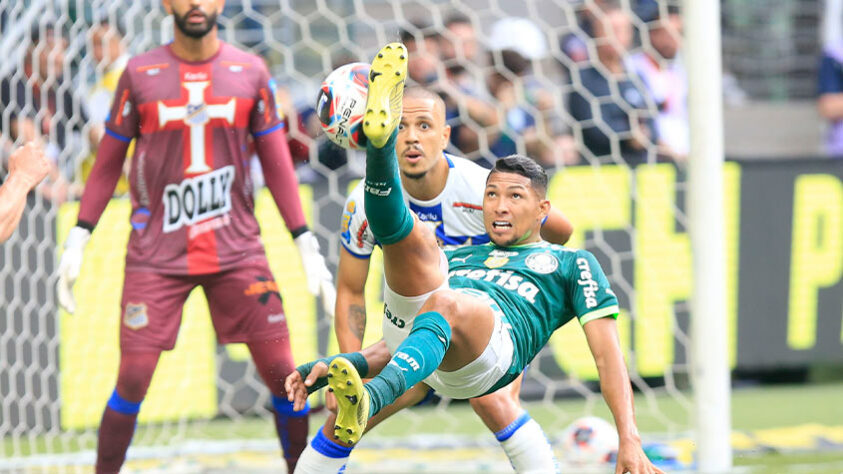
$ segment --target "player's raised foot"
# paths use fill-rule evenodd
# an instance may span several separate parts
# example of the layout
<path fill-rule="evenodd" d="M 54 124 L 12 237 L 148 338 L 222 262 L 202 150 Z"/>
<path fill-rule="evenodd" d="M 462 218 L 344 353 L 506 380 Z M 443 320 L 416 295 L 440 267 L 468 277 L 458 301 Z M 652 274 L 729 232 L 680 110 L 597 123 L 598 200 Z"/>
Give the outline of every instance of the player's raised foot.
<path fill-rule="evenodd" d="M 382 148 L 387 142 L 400 121 L 404 84 L 407 74 L 408 54 L 405 46 L 400 43 L 390 43 L 383 47 L 377 54 L 372 62 L 369 77 L 368 93 L 363 125 L 363 130 L 367 138 L 376 148 Z"/>
<path fill-rule="evenodd" d="M 363 382 L 353 364 L 343 357 L 337 357 L 332 361 L 327 374 L 329 387 L 336 397 L 338 410 L 334 432 L 334 438 L 350 445 L 356 444 L 364 432 L 369 416 L 369 393 L 365 390 Z"/>

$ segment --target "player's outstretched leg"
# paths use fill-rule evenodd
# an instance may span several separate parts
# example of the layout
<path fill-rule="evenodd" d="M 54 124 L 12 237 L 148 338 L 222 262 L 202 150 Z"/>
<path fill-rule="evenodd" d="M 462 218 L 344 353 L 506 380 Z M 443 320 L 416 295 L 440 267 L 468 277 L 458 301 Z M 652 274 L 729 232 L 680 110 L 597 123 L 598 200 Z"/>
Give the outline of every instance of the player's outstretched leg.
<path fill-rule="evenodd" d="M 409 235 L 413 227 L 413 218 L 406 206 L 402 195 L 395 146 L 402 108 L 404 82 L 407 72 L 407 55 L 405 47 L 399 43 L 391 43 L 380 50 L 372 62 L 370 73 L 366 108 L 363 129 L 367 137 L 367 159 L 364 202 L 370 227 L 376 239 L 383 245 L 387 245 L 397 243 Z"/>

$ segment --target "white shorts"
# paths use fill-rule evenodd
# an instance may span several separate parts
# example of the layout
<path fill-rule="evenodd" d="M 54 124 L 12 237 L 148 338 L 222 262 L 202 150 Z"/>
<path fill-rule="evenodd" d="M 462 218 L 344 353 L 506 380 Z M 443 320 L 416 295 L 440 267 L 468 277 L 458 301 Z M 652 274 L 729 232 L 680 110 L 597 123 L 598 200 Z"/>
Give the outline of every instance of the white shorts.
<path fill-rule="evenodd" d="M 437 370 L 424 381 L 440 394 L 457 399 L 465 399 L 479 396 L 484 394 L 496 384 L 502 377 L 506 375 L 513 361 L 514 346 L 508 324 L 504 322 L 504 315 L 498 304 L 484 292 L 468 288 L 459 288 L 454 291 L 474 296 L 484 301 L 492 310 L 495 320 L 493 332 L 485 350 L 478 358 L 456 371 L 448 372 Z"/>
<path fill-rule="evenodd" d="M 442 395 L 459 399 L 471 398 L 484 394 L 496 384 L 507 372 L 513 360 L 514 345 L 507 325 L 503 321 L 503 314 L 497 303 L 485 293 L 474 289 L 462 288 L 456 291 L 474 296 L 486 302 L 492 310 L 495 318 L 495 325 L 487 347 L 479 357 L 465 366 L 453 372 L 436 371 L 423 381 Z M 408 297 L 397 294 L 386 284 L 384 290 L 385 312 L 382 324 L 384 338 L 390 354 L 394 353 L 398 346 L 404 341 L 411 331 L 414 319 L 429 296 L 436 291 L 449 288 L 446 278 L 442 285 L 437 289 L 422 295 Z M 442 251 L 443 273 L 447 275 L 447 260 Z"/>
<path fill-rule="evenodd" d="M 384 288 L 384 317 L 382 322 L 383 336 L 391 355 L 408 335 L 413 327 L 413 320 L 419 313 L 422 306 L 430 296 L 437 291 L 449 288 L 447 276 L 448 270 L 448 262 L 444 252 L 440 250 L 440 268 L 443 274 L 443 283 L 437 288 L 424 294 L 416 296 L 403 296 L 396 293 L 385 283 Z"/>

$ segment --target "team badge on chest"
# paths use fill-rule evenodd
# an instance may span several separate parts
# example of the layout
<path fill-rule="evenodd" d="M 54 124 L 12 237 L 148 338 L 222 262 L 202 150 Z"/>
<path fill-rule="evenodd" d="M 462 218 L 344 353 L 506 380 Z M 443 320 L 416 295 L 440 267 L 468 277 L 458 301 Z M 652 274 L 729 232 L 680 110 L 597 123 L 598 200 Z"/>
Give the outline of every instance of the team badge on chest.
<path fill-rule="evenodd" d="M 558 268 L 559 262 L 555 256 L 548 252 L 543 252 L 541 253 L 535 253 L 530 255 L 525 259 L 525 263 L 528 268 L 540 274 L 549 274 L 554 272 Z"/>

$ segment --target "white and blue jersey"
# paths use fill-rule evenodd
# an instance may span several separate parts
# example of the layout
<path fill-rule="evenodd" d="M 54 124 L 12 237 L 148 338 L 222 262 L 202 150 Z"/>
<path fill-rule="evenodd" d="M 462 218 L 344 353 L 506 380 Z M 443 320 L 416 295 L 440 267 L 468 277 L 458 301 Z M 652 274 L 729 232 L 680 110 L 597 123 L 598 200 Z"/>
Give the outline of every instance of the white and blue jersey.
<path fill-rule="evenodd" d="M 420 220 L 429 225 L 435 234 L 440 246 L 447 249 L 465 245 L 483 244 L 489 242 L 483 221 L 482 204 L 488 170 L 466 159 L 444 154 L 450 168 L 444 190 L 436 197 L 427 201 L 418 200 L 404 192 L 405 201 Z M 360 258 L 369 258 L 377 243 L 368 225 L 364 207 L 363 180 L 351 192 L 346 201 L 341 224 L 341 244 L 353 255 Z"/>

